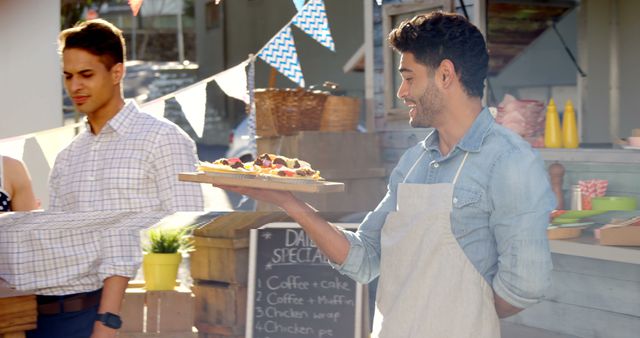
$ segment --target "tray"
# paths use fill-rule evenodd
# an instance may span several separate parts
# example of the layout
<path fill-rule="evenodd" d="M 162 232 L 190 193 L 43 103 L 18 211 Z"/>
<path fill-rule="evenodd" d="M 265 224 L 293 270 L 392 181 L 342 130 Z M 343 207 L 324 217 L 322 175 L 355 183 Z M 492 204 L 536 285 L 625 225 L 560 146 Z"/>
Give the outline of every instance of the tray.
<path fill-rule="evenodd" d="M 186 173 L 179 173 L 179 180 L 183 181 L 235 186 L 277 190 L 302 192 L 313 193 L 321 193 L 344 192 L 344 183 L 338 182 L 307 180 L 296 180 L 292 179 L 291 182 L 287 182 L 282 179 L 273 180 L 266 177 L 247 175 L 246 176 L 238 175 L 231 176 L 217 173 L 188 172 Z"/>
<path fill-rule="evenodd" d="M 549 240 L 566 239 L 575 238 L 580 237 L 583 229 L 582 227 L 551 227 L 547 229 L 547 236 Z"/>

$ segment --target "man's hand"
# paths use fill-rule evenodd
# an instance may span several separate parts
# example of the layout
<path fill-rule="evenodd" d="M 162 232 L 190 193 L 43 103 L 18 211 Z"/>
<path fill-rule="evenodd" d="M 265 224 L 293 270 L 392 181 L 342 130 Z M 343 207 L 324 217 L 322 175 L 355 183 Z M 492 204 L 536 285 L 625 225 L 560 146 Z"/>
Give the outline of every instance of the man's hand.
<path fill-rule="evenodd" d="M 522 308 L 519 308 L 512 305 L 507 302 L 499 296 L 494 292 L 494 299 L 496 312 L 499 318 L 505 318 L 516 314 L 523 310 Z"/>
<path fill-rule="evenodd" d="M 111 338 L 116 337 L 117 333 L 116 329 L 109 328 L 97 320 L 94 324 L 93 332 L 92 333 L 91 338 Z"/>

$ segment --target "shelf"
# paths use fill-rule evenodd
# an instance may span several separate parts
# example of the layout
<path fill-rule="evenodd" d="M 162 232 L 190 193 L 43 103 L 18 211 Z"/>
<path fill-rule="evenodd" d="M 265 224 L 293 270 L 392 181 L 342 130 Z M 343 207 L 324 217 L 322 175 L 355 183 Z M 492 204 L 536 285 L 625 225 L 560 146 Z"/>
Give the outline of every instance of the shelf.
<path fill-rule="evenodd" d="M 565 240 L 549 240 L 550 248 L 552 253 L 562 254 L 610 261 L 623 263 L 640 264 L 640 247 L 605 246 L 600 244 L 591 236 L 584 235 L 578 238 Z"/>
<path fill-rule="evenodd" d="M 640 164 L 640 151 L 636 150 L 614 149 L 562 149 L 536 148 L 540 153 L 542 158 L 546 161 L 575 162 L 609 163 L 628 164 Z"/>

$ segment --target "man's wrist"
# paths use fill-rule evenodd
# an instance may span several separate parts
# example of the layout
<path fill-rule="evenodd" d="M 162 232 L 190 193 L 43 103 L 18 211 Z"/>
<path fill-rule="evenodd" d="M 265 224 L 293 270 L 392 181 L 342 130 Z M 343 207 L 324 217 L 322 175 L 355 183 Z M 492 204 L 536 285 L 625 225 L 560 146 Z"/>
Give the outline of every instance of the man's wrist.
<path fill-rule="evenodd" d="M 96 316 L 95 320 L 106 327 L 109 328 L 117 330 L 118 329 L 122 326 L 122 321 L 119 315 L 109 312 L 103 312 L 105 313 L 100 313 L 96 314 Z"/>

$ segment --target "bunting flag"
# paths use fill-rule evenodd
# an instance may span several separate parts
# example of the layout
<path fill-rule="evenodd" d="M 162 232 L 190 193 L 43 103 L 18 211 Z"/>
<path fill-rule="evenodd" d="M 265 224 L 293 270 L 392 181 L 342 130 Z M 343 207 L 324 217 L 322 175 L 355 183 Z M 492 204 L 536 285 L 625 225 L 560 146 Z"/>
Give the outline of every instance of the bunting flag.
<path fill-rule="evenodd" d="M 163 100 L 156 100 L 158 101 L 153 101 L 143 104 L 142 104 L 141 108 L 146 112 L 154 116 L 159 118 L 164 117 L 165 109 L 165 101 Z"/>
<path fill-rule="evenodd" d="M 24 152 L 24 147 L 26 139 L 22 137 L 13 140 L 0 142 L 0 155 L 11 157 L 22 161 Z"/>
<path fill-rule="evenodd" d="M 199 138 L 203 136 L 206 106 L 206 89 L 207 83 L 204 82 L 187 89 L 175 95 L 176 100 L 178 101 L 187 120 Z"/>
<path fill-rule="evenodd" d="M 143 2 L 143 0 L 129 0 L 129 5 L 132 11 L 134 16 L 138 16 L 137 15 Z"/>
<path fill-rule="evenodd" d="M 304 5 L 305 0 L 293 0 L 293 2 L 295 6 L 297 11 L 299 12 L 302 8 Z"/>
<path fill-rule="evenodd" d="M 238 65 L 224 71 L 214 76 L 214 79 L 218 85 L 224 92 L 228 96 L 235 98 L 249 104 L 249 96 L 247 92 L 247 80 L 246 67 L 249 61 L 244 61 Z"/>
<path fill-rule="evenodd" d="M 333 51 L 335 51 L 335 47 L 329 27 L 324 4 L 322 0 L 310 0 L 296 16 L 292 23 L 294 24 L 321 44 Z"/>
<path fill-rule="evenodd" d="M 53 167 L 57 154 L 75 137 L 75 128 L 59 128 L 50 132 L 38 133 L 35 135 L 35 139 L 41 150 L 50 168 Z"/>
<path fill-rule="evenodd" d="M 263 49 L 259 52 L 258 56 L 273 67 L 293 81 L 299 84 L 300 87 L 304 87 L 305 85 L 301 68 L 299 62 L 290 26 L 286 26 L 275 36 L 271 39 Z"/>

